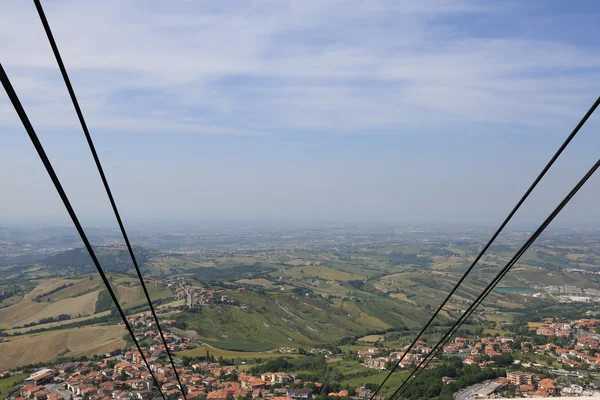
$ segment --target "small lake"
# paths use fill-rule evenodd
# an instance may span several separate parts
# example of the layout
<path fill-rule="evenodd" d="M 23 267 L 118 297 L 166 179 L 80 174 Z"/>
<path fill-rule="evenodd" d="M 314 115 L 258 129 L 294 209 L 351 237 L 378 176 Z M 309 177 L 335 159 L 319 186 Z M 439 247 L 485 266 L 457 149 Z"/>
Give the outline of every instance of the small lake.
<path fill-rule="evenodd" d="M 508 292 L 531 292 L 535 291 L 531 288 L 527 287 L 512 287 L 509 286 L 505 287 L 497 287 L 494 289 L 495 291 Z"/>

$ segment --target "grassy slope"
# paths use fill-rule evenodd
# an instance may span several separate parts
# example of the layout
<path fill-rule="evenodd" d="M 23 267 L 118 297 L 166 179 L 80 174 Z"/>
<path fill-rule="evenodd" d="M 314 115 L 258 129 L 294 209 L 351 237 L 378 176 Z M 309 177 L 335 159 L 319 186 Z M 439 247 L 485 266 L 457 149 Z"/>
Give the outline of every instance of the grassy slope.
<path fill-rule="evenodd" d="M 370 331 L 383 329 L 393 326 L 417 326 L 422 318 L 422 312 L 411 305 L 400 304 L 394 301 L 374 297 L 357 303 L 336 299 L 331 303 L 289 294 L 277 293 L 262 294 L 246 291 L 231 296 L 247 308 L 217 305 L 202 307 L 198 313 L 183 312 L 178 318 L 187 322 L 190 329 L 196 330 L 201 339 L 209 341 L 216 346 L 232 348 L 237 344 L 246 350 L 255 345 L 257 349 L 281 346 L 309 346 L 315 343 L 332 343 L 346 336 L 361 336 Z"/>
<path fill-rule="evenodd" d="M 344 386 L 348 385 L 351 387 L 361 387 L 369 383 L 373 383 L 379 385 L 384 380 L 388 373 L 386 370 L 382 372 L 368 376 L 364 376 L 343 380 L 340 385 Z M 403 381 L 407 374 L 407 373 L 402 371 L 400 372 L 396 372 L 389 377 L 388 381 L 384 385 L 381 390 L 380 395 L 386 395 L 391 394 L 391 392 L 397 388 Z"/>
<path fill-rule="evenodd" d="M 15 385 L 19 383 L 26 378 L 29 374 L 19 374 L 6 378 L 0 380 L 0 399 L 6 399 L 10 393 L 14 388 Z"/>
<path fill-rule="evenodd" d="M 281 357 L 283 354 L 264 352 L 254 352 L 234 351 L 216 348 L 209 345 L 203 345 L 194 349 L 183 351 L 176 354 L 179 357 L 187 356 L 192 357 L 201 357 L 205 356 L 207 351 L 212 355 L 216 357 L 222 357 L 226 359 L 232 359 L 234 358 L 242 360 L 246 359 L 267 358 L 272 358 Z"/>

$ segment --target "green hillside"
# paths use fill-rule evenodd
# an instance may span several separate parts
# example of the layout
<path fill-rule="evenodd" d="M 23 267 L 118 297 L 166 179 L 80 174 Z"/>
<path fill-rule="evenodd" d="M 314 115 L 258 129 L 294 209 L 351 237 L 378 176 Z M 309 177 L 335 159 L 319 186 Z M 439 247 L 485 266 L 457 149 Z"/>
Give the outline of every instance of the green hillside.
<path fill-rule="evenodd" d="M 359 300 L 350 307 L 344 305 L 338 301 L 317 300 L 303 296 L 280 293 L 262 293 L 246 291 L 231 295 L 240 305 L 209 305 L 196 310 L 183 312 L 177 316 L 177 320 L 186 322 L 189 330 L 194 330 L 199 338 L 221 348 L 262 350 L 279 346 L 309 346 L 316 343 L 331 343 L 339 340 L 346 336 L 359 336 L 388 327 L 401 329 L 406 327 L 407 323 L 411 325 L 422 323 L 425 317 L 425 313 L 413 306 L 398 307 L 396 303 L 383 299 Z"/>

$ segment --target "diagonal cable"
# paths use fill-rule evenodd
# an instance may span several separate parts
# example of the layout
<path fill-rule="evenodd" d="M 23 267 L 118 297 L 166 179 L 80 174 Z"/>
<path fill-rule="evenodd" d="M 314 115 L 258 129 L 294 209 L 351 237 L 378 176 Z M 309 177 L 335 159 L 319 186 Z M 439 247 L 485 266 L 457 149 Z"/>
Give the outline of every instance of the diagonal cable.
<path fill-rule="evenodd" d="M 443 347 L 452 336 L 463 324 L 509 271 L 512 267 L 528 249 L 569 202 L 600 166 L 600 158 L 559 204 L 534 233 L 488 285 L 478 297 L 467 309 L 450 329 L 434 347 L 430 353 L 412 372 L 389 399 L 393 399 L 397 394 L 401 395 L 427 366 L 436 355 L 440 352 Z M 415 375 L 415 371 L 420 371 L 413 380 L 409 382 L 410 378 Z M 403 387 L 404 391 L 400 392 Z"/>
<path fill-rule="evenodd" d="M 176 368 L 170 351 L 153 305 L 146 286 L 131 244 L 127 234 L 111 190 L 86 123 L 81 109 L 57 45 L 41 4 L 40 0 L 34 0 L 35 5 L 60 70 L 82 128 L 103 184 L 131 258 L 155 322 L 177 380 L 181 391 L 185 400 L 187 400 L 184 386 L 183 386 Z"/>
<path fill-rule="evenodd" d="M 406 356 L 431 324 L 471 271 L 493 243 L 528 197 L 560 155 L 595 111 L 600 104 L 600 96 L 594 103 L 583 117 L 537 177 L 509 214 L 479 253 L 462 276 L 415 338 L 370 398 L 372 400 L 390 377 L 397 369 Z"/>
<path fill-rule="evenodd" d="M 67 196 L 41 143 L 17 95 L 2 65 L 0 63 L 0 80 L 14 108 L 18 115 L 50 177 L 82 240 L 116 307 L 139 352 L 155 383 L 163 399 L 166 400 L 159 383 L 156 377 L 152 371 L 144 353 L 116 297 L 104 272 L 92 247 Z"/>

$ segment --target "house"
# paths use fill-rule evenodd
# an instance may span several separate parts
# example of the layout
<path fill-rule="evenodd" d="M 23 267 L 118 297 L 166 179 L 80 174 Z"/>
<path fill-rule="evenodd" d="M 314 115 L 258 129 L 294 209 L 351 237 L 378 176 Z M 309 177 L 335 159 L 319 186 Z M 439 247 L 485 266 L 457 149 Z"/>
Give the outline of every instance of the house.
<path fill-rule="evenodd" d="M 531 385 L 533 384 L 534 374 L 532 373 L 518 372 L 508 372 L 507 374 L 507 378 L 511 384 L 518 385 Z"/>
<path fill-rule="evenodd" d="M 21 390 L 21 395 L 26 398 L 31 396 L 40 391 L 44 390 L 46 389 L 42 386 L 38 386 L 34 384 L 26 384 Z"/>
<path fill-rule="evenodd" d="M 542 379 L 539 383 L 537 388 L 542 389 L 549 393 L 553 393 L 557 390 L 554 384 L 554 380 L 553 380 L 549 378 L 545 378 L 547 379 Z"/>
<path fill-rule="evenodd" d="M 39 385 L 51 382 L 53 380 L 54 374 L 53 370 L 49 369 L 42 369 L 32 374 L 26 379 L 24 381 L 25 384 L 32 384 Z"/>
<path fill-rule="evenodd" d="M 382 370 L 386 369 L 386 367 L 389 361 L 389 359 L 385 357 L 379 357 L 377 358 L 365 358 L 364 363 L 367 367 L 375 369 Z"/>
<path fill-rule="evenodd" d="M 294 381 L 294 377 L 283 372 L 276 372 L 272 373 L 268 372 L 270 373 L 265 373 L 260 376 L 262 380 L 267 382 L 283 384 L 287 383 L 292 382 Z"/>
<path fill-rule="evenodd" d="M 33 395 L 34 400 L 47 400 L 50 393 L 49 391 L 45 390 L 40 390 Z"/>
<path fill-rule="evenodd" d="M 105 357 L 107 358 L 115 356 L 122 354 L 122 349 L 120 348 L 114 347 L 116 348 L 111 349 L 107 352 L 105 353 Z"/>
<path fill-rule="evenodd" d="M 518 391 L 522 393 L 528 393 L 534 391 L 535 387 L 532 385 L 523 384 L 518 386 Z"/>
<path fill-rule="evenodd" d="M 549 337 L 554 336 L 554 329 L 549 327 L 539 327 L 536 331 L 536 335 L 545 336 Z"/>
<path fill-rule="evenodd" d="M 294 399 L 305 399 L 312 398 L 312 390 L 307 388 L 305 389 L 288 389 L 287 392 L 287 397 L 290 397 Z"/>
<path fill-rule="evenodd" d="M 218 391 L 213 391 L 209 393 L 208 394 L 206 398 L 208 399 L 206 400 L 227 400 L 228 396 L 228 394 L 223 390 L 216 390 Z"/>
<path fill-rule="evenodd" d="M 363 350 L 359 350 L 357 353 L 360 358 L 364 358 L 369 357 L 378 356 L 381 354 L 381 350 L 380 350 L 377 348 L 368 348 L 370 349 Z"/>

